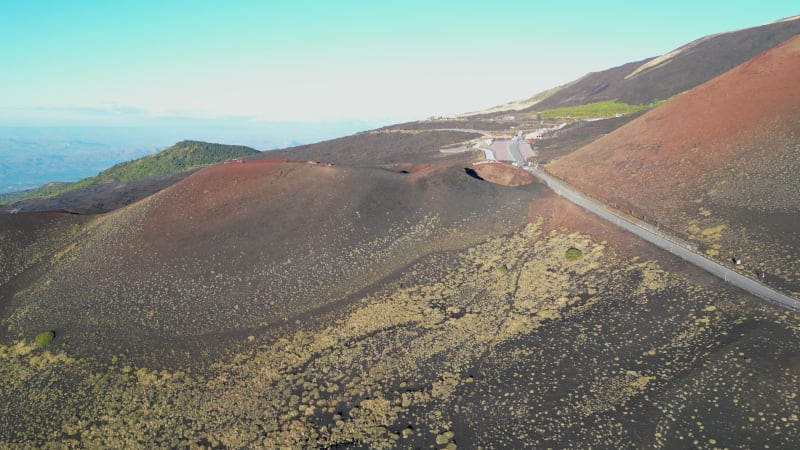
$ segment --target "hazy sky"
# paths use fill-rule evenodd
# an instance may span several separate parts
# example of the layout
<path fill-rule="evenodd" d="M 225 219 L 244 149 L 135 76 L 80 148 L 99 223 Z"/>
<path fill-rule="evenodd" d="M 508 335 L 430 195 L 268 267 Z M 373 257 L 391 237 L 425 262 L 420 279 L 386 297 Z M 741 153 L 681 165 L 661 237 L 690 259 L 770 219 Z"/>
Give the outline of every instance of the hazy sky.
<path fill-rule="evenodd" d="M 758 25 L 800 13 L 797 1 L 658 1 L 654 2 L 588 1 L 345 1 L 262 0 L 258 1 L 124 1 L 120 0 L 80 1 L 0 0 L 0 122 L 118 122 L 156 115 L 200 117 L 249 116 L 271 121 L 310 121 L 356 119 L 396 121 L 477 110 L 528 96 L 595 71 L 663 53 L 704 35 Z"/>

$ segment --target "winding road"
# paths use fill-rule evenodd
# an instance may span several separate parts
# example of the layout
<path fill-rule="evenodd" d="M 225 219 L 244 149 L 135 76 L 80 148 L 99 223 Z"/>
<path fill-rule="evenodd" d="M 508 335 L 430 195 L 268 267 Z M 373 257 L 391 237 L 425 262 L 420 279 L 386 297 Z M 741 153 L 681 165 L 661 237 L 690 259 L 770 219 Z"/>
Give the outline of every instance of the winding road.
<path fill-rule="evenodd" d="M 548 174 L 538 166 L 533 168 L 525 168 L 538 177 L 560 196 L 612 223 L 672 253 L 722 279 L 727 282 L 756 296 L 795 311 L 800 310 L 800 300 L 775 290 L 770 287 L 716 262 L 696 252 L 686 243 L 660 232 L 649 224 L 642 222 L 635 222 L 610 209 L 602 203 L 588 197 L 574 188 Z M 518 160 L 517 163 L 525 163 Z"/>

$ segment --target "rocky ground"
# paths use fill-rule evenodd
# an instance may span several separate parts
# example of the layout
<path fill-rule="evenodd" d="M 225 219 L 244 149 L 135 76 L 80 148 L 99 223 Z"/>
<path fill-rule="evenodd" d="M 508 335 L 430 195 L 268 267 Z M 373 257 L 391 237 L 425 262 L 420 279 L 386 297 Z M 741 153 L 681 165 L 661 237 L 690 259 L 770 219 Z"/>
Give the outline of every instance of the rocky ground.
<path fill-rule="evenodd" d="M 64 211 L 80 214 L 99 214 L 111 211 L 133 203 L 157 192 L 179 181 L 195 172 L 197 168 L 180 173 L 134 181 L 110 182 L 93 184 L 58 195 L 47 197 L 25 199 L 0 206 L 0 214 L 11 212 L 56 211 Z"/>
<path fill-rule="evenodd" d="M 690 241 L 709 256 L 733 267 L 733 258 L 744 261 L 736 269 L 754 277 L 756 273 L 766 272 L 765 281 L 795 296 L 800 295 L 800 260 L 795 256 L 800 244 L 800 180 L 794 175 L 800 167 L 800 129 L 797 124 L 800 117 L 800 88 L 794 75 L 800 68 L 800 39 L 795 38 L 633 120 L 615 131 L 551 163 L 547 170 L 602 201 Z M 741 97 L 749 100 L 746 108 L 738 107 Z"/>
<path fill-rule="evenodd" d="M 472 166 L 477 154 L 442 155 L 438 149 L 477 137 L 474 133 L 430 130 L 427 125 L 396 127 L 262 155 L 265 159 L 212 166 L 165 183 L 122 186 L 119 196 L 106 186 L 76 193 L 71 203 L 109 213 L 93 216 L 59 212 L 0 214 L 0 448 L 479 448 L 792 448 L 799 441 L 800 314 L 770 306 L 560 199 L 522 171 L 498 165 Z M 700 99 L 701 125 L 675 132 L 686 119 L 686 94 L 620 128 L 628 136 L 657 137 L 647 142 L 602 140 L 572 152 L 631 118 L 577 124 L 538 144 L 542 158 L 564 157 L 554 167 L 561 176 L 601 199 L 684 235 L 712 257 L 758 254 L 741 270 L 767 269 L 772 283 L 798 292 L 797 168 L 796 100 L 776 78 L 756 89 L 739 79 L 732 86 L 717 78 Z M 757 124 L 735 139 L 699 140 L 727 127 Z M 770 73 L 762 58 L 742 70 L 750 78 Z M 765 91 L 789 110 L 751 101 Z M 750 110 L 713 103 L 722 98 L 750 101 Z M 655 134 L 649 127 L 659 122 L 672 124 Z M 49 331 L 55 339 L 46 344 L 38 334 Z M 792 69 L 782 81 L 797 84 Z M 727 96 L 714 96 L 715 82 Z"/>
<path fill-rule="evenodd" d="M 471 152 L 466 154 L 446 155 L 438 151 L 442 148 L 480 137 L 478 133 L 455 131 L 417 130 L 387 130 L 376 130 L 313 144 L 300 146 L 287 149 L 264 152 L 262 158 L 287 158 L 295 160 L 316 160 L 324 162 L 357 166 L 384 166 L 398 163 L 465 162 L 476 158 L 478 152 Z"/>
<path fill-rule="evenodd" d="M 24 337 L 7 339 L 0 349 L 1 422 L 0 439 L 4 446 L 196 447 L 341 448 L 585 448 L 592 445 L 608 448 L 751 448 L 759 445 L 782 449 L 796 441 L 800 404 L 794 391 L 800 376 L 800 316 L 773 309 L 620 232 L 553 196 L 530 196 L 525 221 L 513 220 L 475 240 L 453 225 L 448 231 L 463 244 L 443 246 L 402 265 L 397 271 L 341 304 L 293 315 L 291 320 L 260 328 L 243 328 L 224 344 L 232 351 L 222 357 L 198 352 L 193 362 L 161 364 L 158 358 L 174 346 L 174 337 L 150 343 L 151 363 L 120 351 L 109 358 L 73 351 L 73 342 L 55 341 L 43 350 Z M 566 251 L 579 248 L 581 257 L 568 261 Z"/>

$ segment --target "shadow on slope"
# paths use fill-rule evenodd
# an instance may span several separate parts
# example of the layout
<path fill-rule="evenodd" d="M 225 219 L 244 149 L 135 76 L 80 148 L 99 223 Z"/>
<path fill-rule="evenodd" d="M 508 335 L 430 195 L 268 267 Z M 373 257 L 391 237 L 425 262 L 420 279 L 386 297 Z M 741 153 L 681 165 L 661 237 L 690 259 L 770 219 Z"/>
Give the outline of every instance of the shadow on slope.
<path fill-rule="evenodd" d="M 41 278 L 17 293 L 18 307 L 8 320 L 14 333 L 30 334 L 42 327 L 57 330 L 61 343 L 79 354 L 122 358 L 151 357 L 156 361 L 196 359 L 226 346 L 225 339 L 241 337 L 241 333 L 264 333 L 278 326 L 292 326 L 296 318 L 345 300 L 424 255 L 463 246 L 495 231 L 525 220 L 525 204 L 544 187 L 537 185 L 515 190 L 468 177 L 459 165 L 423 165 L 408 175 L 376 168 L 359 168 L 269 160 L 213 165 L 146 199 L 93 220 L 85 226 L 82 235 L 43 268 Z"/>

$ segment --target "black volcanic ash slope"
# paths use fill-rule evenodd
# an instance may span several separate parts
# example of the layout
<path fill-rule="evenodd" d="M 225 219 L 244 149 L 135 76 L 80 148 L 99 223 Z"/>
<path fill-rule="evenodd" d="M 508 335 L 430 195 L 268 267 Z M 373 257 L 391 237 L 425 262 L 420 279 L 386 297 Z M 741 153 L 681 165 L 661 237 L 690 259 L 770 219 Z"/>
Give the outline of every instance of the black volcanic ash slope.
<path fill-rule="evenodd" d="M 263 152 L 261 158 L 287 158 L 295 160 L 316 160 L 324 162 L 357 166 L 381 166 L 399 163 L 417 163 L 451 161 L 456 160 L 463 163 L 465 155 L 447 157 L 438 151 L 444 147 L 478 137 L 481 134 L 459 131 L 425 130 L 427 131 L 372 131 L 316 143 L 286 149 Z"/>
<path fill-rule="evenodd" d="M 506 188 L 470 178 L 461 167 L 434 166 L 408 175 L 384 170 L 266 161 L 250 161 L 209 167 L 140 202 L 96 219 L 48 268 L 35 289 L 17 294 L 24 305 L 10 318 L 16 333 L 29 334 L 42 326 L 58 329 L 66 344 L 95 353 L 89 343 L 102 341 L 106 352 L 141 350 L 146 355 L 161 338 L 173 340 L 173 351 L 182 346 L 207 346 L 216 340 L 202 337 L 279 324 L 353 295 L 428 252 L 460 247 L 495 229 L 523 221 L 531 192 Z"/>
<path fill-rule="evenodd" d="M 528 110 L 538 111 L 565 106 L 579 105 L 608 100 L 615 100 L 629 104 L 645 104 L 654 100 L 667 99 L 697 86 L 800 34 L 800 15 L 794 19 L 776 22 L 761 26 L 703 37 L 661 56 L 589 74 L 558 89 Z"/>
<path fill-rule="evenodd" d="M 692 442 L 695 447 L 788 447 L 797 441 L 800 322 L 688 267 L 685 263 L 613 229 L 551 194 L 489 185 L 456 170 L 439 167 L 406 175 L 370 170 L 266 162 L 240 164 L 222 171 L 231 189 L 209 190 L 204 198 L 179 206 L 189 192 L 205 193 L 219 172 L 204 170 L 156 197 L 149 206 L 138 204 L 94 220 L 81 239 L 42 260 L 14 296 L 19 305 L 2 322 L 12 330 L 0 346 L 0 446 L 128 448 L 144 442 L 155 447 L 250 448 L 589 448 L 674 448 Z M 340 303 L 334 298 L 349 286 L 373 284 L 375 269 L 397 271 Z M 45 348 L 37 348 L 31 333 L 55 328 L 57 338 Z M 257 195 L 259 184 L 274 185 L 272 199 Z M 282 221 L 268 217 L 272 203 L 285 214 Z M 331 219 L 339 208 L 349 211 L 351 221 Z M 567 249 L 580 248 L 581 258 L 571 261 L 564 256 Z M 230 350 L 224 357 L 200 351 L 206 347 Z M 319 186 L 332 196 L 308 197 Z M 378 182 L 403 194 L 398 197 L 376 186 Z M 460 216 L 468 198 L 478 206 Z M 212 325 L 230 330 L 221 334 L 206 333 Z M 282 197 L 280 179 L 292 190 Z M 231 330 L 254 322 L 267 325 Z M 310 215 L 316 226 L 300 220 Z"/>

